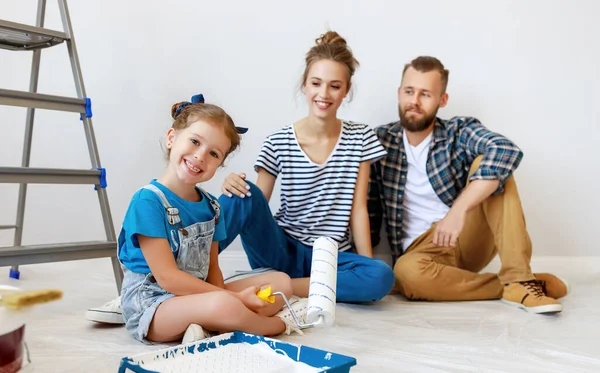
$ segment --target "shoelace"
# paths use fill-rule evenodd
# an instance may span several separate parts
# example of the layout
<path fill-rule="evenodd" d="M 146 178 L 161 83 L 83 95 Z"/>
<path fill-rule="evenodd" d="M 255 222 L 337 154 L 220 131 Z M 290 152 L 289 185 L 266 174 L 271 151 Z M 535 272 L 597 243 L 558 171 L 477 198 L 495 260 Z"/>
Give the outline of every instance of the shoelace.
<path fill-rule="evenodd" d="M 547 295 L 548 291 L 547 290 L 547 282 L 544 280 L 537 280 L 540 284 L 545 295 Z"/>
<path fill-rule="evenodd" d="M 301 335 L 305 335 L 296 323 L 291 313 L 293 309 L 300 323 L 306 323 L 307 303 L 295 304 L 300 300 L 296 298 L 296 301 L 291 304 L 292 308 L 291 310 L 284 306 L 284 309 L 276 315 L 283 320 L 286 325 L 286 331 L 285 333 L 289 335 L 293 332 L 295 332 Z"/>
<path fill-rule="evenodd" d="M 545 296 L 544 290 L 543 289 L 543 285 L 542 281 L 535 280 L 531 280 L 529 281 L 521 282 L 521 283 L 528 291 L 530 293 L 533 295 L 538 298 L 541 297 Z"/>
<path fill-rule="evenodd" d="M 305 306 L 295 309 L 292 308 L 298 319 L 300 323 L 306 323 L 306 316 L 307 308 L 308 307 Z M 286 308 L 286 312 L 287 311 L 284 315 L 285 318 L 295 325 L 295 322 L 290 310 Z"/>
<path fill-rule="evenodd" d="M 278 315 L 283 322 L 284 322 L 286 326 L 286 330 L 284 333 L 288 335 L 289 335 L 294 332 L 299 333 L 297 334 L 303 335 L 302 331 L 295 322 L 289 311 L 287 313 L 282 315 Z"/>

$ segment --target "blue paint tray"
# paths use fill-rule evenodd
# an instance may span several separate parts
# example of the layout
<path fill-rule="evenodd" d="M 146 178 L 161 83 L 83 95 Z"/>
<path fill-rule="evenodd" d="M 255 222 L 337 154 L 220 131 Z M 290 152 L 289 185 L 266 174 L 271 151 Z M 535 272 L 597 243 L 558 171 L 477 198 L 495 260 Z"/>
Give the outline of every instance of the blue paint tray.
<path fill-rule="evenodd" d="M 288 343 L 269 338 L 241 332 L 232 332 L 199 341 L 147 353 L 143 353 L 123 358 L 120 365 L 119 373 L 135 372 L 144 373 L 168 373 L 172 372 L 183 373 L 227 373 L 231 372 L 242 373 L 290 373 L 319 372 L 340 373 L 349 372 L 351 367 L 357 364 L 355 358 L 305 346 Z"/>

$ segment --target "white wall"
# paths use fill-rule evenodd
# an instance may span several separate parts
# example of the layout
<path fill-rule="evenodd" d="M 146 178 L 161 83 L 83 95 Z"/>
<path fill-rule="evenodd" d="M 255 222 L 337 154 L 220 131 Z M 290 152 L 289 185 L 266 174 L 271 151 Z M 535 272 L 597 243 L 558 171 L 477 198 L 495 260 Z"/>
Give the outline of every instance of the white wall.
<path fill-rule="evenodd" d="M 102 163 L 108 169 L 109 193 L 115 225 L 119 227 L 132 193 L 164 169 L 160 140 L 170 124 L 170 105 L 201 91 L 209 101 L 223 106 L 239 124 L 250 127 L 241 149 L 207 187 L 215 194 L 228 171 L 246 171 L 254 178 L 252 166 L 264 136 L 304 115 L 305 107 L 296 90 L 303 67 L 303 56 L 320 34 L 330 27 L 346 38 L 362 65 L 355 77 L 355 100 L 342 108 L 341 117 L 375 126 L 397 119 L 396 91 L 404 63 L 421 54 L 436 55 L 450 68 L 450 103 L 439 116 L 474 115 L 490 128 L 504 134 L 521 146 L 526 156 L 516 175 L 536 255 L 597 255 L 596 215 L 600 206 L 598 154 L 592 148 L 599 143 L 600 95 L 600 25 L 596 21 L 600 6 L 595 0 L 567 1 L 369 1 L 160 1 L 80 0 L 69 3 L 88 95 L 93 99 L 94 122 Z M 31 186 L 28 200 L 24 244 L 104 238 L 97 200 L 91 186 Z M 88 168 L 89 160 L 78 115 L 37 110 L 32 167 Z M 65 45 L 43 51 L 39 90 L 46 94 L 75 95 Z M 25 108 L 0 107 L 1 143 L 0 166 L 20 166 Z M 0 51 L 0 87 L 27 91 L 31 53 Z M 34 24 L 36 0 L 1 0 L 0 19 Z M 17 186 L 4 184 L 0 186 L 0 225 L 13 223 L 16 208 Z M 61 29 L 57 5 L 49 0 L 47 27 Z M 11 245 L 13 231 L 0 231 L 0 244 Z"/>

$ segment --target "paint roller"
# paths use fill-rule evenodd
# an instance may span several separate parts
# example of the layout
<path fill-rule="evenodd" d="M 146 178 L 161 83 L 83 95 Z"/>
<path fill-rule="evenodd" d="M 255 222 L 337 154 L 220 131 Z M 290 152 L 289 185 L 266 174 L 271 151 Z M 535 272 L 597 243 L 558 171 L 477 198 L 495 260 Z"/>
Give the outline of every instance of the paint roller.
<path fill-rule="evenodd" d="M 62 298 L 63 293 L 61 290 L 53 289 L 46 289 L 42 290 L 19 291 L 6 294 L 0 294 L 0 305 L 15 311 L 38 304 L 51 302 Z"/>
<path fill-rule="evenodd" d="M 308 301 L 307 308 L 307 324 L 301 323 L 290 305 L 286 296 L 281 292 L 276 292 L 271 295 L 281 295 L 296 324 L 302 329 L 314 326 L 317 327 L 328 327 L 333 325 L 335 320 L 337 272 L 338 246 L 336 241 L 328 237 L 318 237 L 313 244 L 313 254 L 312 258 Z"/>

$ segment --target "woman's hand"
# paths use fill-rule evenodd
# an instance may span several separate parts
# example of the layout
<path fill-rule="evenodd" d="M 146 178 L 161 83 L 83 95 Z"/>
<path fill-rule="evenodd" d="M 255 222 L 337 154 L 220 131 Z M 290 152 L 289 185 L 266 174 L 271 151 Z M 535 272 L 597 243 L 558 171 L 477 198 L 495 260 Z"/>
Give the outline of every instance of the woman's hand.
<path fill-rule="evenodd" d="M 249 191 L 250 187 L 245 181 L 246 177 L 246 173 L 240 173 L 238 174 L 232 173 L 227 176 L 222 186 L 222 193 L 229 197 L 233 197 L 235 195 L 241 198 L 249 197 L 252 195 Z"/>

